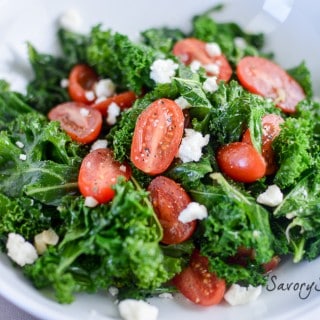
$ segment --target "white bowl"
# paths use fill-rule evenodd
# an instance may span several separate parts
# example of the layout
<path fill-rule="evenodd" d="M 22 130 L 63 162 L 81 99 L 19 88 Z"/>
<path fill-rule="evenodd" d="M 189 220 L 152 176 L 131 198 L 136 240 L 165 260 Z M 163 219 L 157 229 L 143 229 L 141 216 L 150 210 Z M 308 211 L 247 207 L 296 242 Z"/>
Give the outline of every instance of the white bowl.
<path fill-rule="evenodd" d="M 214 0 L 165 0 L 157 1 L 143 0 L 91 1 L 63 0 L 50 1 L 46 0 L 0 0 L 0 78 L 7 78 L 15 90 L 23 90 L 25 84 L 32 76 L 26 61 L 25 41 L 30 41 L 40 51 L 56 52 L 55 32 L 59 16 L 69 9 L 76 9 L 83 18 L 83 31 L 87 32 L 92 25 L 99 23 L 135 38 L 139 31 L 147 27 L 169 26 L 182 28 L 186 30 L 190 27 L 190 18 L 195 14 L 200 13 L 221 1 Z M 265 31 L 267 36 L 266 51 L 272 50 L 275 54 L 275 60 L 286 68 L 294 66 L 305 60 L 312 73 L 315 92 L 320 94 L 320 23 L 319 19 L 320 3 L 310 0 L 269 0 L 263 1 L 251 0 L 228 0 L 224 12 L 216 16 L 219 21 L 237 21 L 243 28 L 255 31 Z M 195 306 L 184 299 L 150 299 L 151 303 L 157 305 L 160 311 L 159 320 L 178 318 L 186 320 L 233 319 L 314 319 L 320 300 L 318 293 L 320 289 L 320 259 L 295 265 L 288 261 L 282 263 L 272 276 L 260 299 L 248 305 L 231 307 L 226 304 L 207 308 Z M 42 319 L 77 319 L 81 320 L 96 319 L 119 319 L 117 307 L 104 294 L 90 295 L 84 294 L 78 295 L 75 302 L 70 305 L 60 305 L 46 295 L 35 290 L 19 271 L 14 269 L 6 256 L 2 254 L 0 258 L 0 294 L 21 308 Z M 310 292 L 305 289 L 307 284 L 312 285 Z"/>

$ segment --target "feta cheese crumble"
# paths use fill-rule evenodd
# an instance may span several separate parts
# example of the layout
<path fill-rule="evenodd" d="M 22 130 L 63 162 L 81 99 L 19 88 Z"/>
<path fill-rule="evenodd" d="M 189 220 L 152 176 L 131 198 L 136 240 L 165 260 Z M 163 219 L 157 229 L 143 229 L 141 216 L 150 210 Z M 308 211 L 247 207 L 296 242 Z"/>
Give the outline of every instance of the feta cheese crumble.
<path fill-rule="evenodd" d="M 106 98 L 111 96 L 114 95 L 116 88 L 115 84 L 114 83 L 111 79 L 101 79 L 95 84 L 94 89 L 95 94 L 97 97 L 98 98 L 102 98 L 102 97 Z"/>
<path fill-rule="evenodd" d="M 170 83 L 173 76 L 175 76 L 176 69 L 178 68 L 178 64 L 176 64 L 173 60 L 169 59 L 156 59 L 152 64 L 150 68 L 150 78 L 156 82 L 157 83 Z"/>
<path fill-rule="evenodd" d="M 266 190 L 266 191 L 260 194 L 257 198 L 257 202 L 261 204 L 263 204 L 267 206 L 274 207 L 278 206 L 283 200 L 283 194 L 280 189 L 277 185 L 270 185 Z"/>
<path fill-rule="evenodd" d="M 190 64 L 189 66 L 192 72 L 195 73 L 199 71 L 199 70 L 202 66 L 201 62 L 197 60 L 193 60 Z"/>
<path fill-rule="evenodd" d="M 20 154 L 19 157 L 20 160 L 25 161 L 27 158 L 26 154 Z"/>
<path fill-rule="evenodd" d="M 44 253 L 46 250 L 48 245 L 55 245 L 58 243 L 59 239 L 59 237 L 53 229 L 47 229 L 49 230 L 44 230 L 44 231 L 38 234 L 34 237 L 34 244 L 38 254 L 40 255 Z"/>
<path fill-rule="evenodd" d="M 38 256 L 36 249 L 31 243 L 26 241 L 21 235 L 14 233 L 9 233 L 8 238 L 6 245 L 7 250 L 7 254 L 12 260 L 18 264 L 18 265 L 23 266 L 27 264 L 32 264 L 37 260 Z"/>
<path fill-rule="evenodd" d="M 67 79 L 61 79 L 60 83 L 60 87 L 63 88 L 68 88 L 69 84 L 69 80 Z"/>
<path fill-rule="evenodd" d="M 177 157 L 181 159 L 183 163 L 185 163 L 193 161 L 199 161 L 202 155 L 202 148 L 208 144 L 209 142 L 209 134 L 208 134 L 204 136 L 199 132 L 194 130 L 195 129 L 185 129 L 185 136 L 182 140 L 179 148 Z"/>
<path fill-rule="evenodd" d="M 184 223 L 187 223 L 196 220 L 201 220 L 207 218 L 208 214 L 207 209 L 205 206 L 200 204 L 196 202 L 190 202 L 186 208 L 181 211 L 178 217 L 178 220 Z"/>
<path fill-rule="evenodd" d="M 203 90 L 207 92 L 211 93 L 215 92 L 218 88 L 217 77 L 215 76 L 211 76 L 213 77 L 209 77 L 204 81 L 203 86 Z"/>
<path fill-rule="evenodd" d="M 182 109 L 182 110 L 187 109 L 191 107 L 191 104 L 183 97 L 181 96 L 175 99 L 176 104 Z"/>
<path fill-rule="evenodd" d="M 206 43 L 205 48 L 206 51 L 210 57 L 213 57 L 221 55 L 221 49 L 218 43 L 212 42 L 210 43 Z"/>
<path fill-rule="evenodd" d="M 142 300 L 126 299 L 120 302 L 118 306 L 121 317 L 125 320 L 156 320 L 158 316 L 159 311 L 157 307 L 153 306 Z"/>
<path fill-rule="evenodd" d="M 114 125 L 116 122 L 117 118 L 120 114 L 121 109 L 120 108 L 115 102 L 112 102 L 108 107 L 107 117 L 106 121 L 108 125 Z"/>
<path fill-rule="evenodd" d="M 24 148 L 24 144 L 20 141 L 16 141 L 16 143 L 15 143 L 17 147 L 21 149 Z"/>
<path fill-rule="evenodd" d="M 85 200 L 84 204 L 86 207 L 90 207 L 91 208 L 96 207 L 99 203 L 95 198 L 91 196 L 87 196 L 86 198 L 85 196 Z"/>
<path fill-rule="evenodd" d="M 247 286 L 249 287 L 244 287 L 237 284 L 232 284 L 230 288 L 227 291 L 224 296 L 224 298 L 231 306 L 246 304 L 256 300 L 260 295 L 262 291 L 262 286 L 254 287 L 251 285 Z"/>
<path fill-rule="evenodd" d="M 74 9 L 69 9 L 60 16 L 59 23 L 61 27 L 69 31 L 74 32 L 79 32 L 81 28 L 82 24 L 82 19 L 79 13 L 79 12 Z"/>
<path fill-rule="evenodd" d="M 85 94 L 85 98 L 89 101 L 91 102 L 95 100 L 96 98 L 94 91 L 93 91 L 89 90 L 91 91 L 86 91 Z"/>
<path fill-rule="evenodd" d="M 91 146 L 90 151 L 94 151 L 94 150 L 103 148 L 107 148 L 108 144 L 108 141 L 105 139 L 99 139 L 95 141 Z"/>

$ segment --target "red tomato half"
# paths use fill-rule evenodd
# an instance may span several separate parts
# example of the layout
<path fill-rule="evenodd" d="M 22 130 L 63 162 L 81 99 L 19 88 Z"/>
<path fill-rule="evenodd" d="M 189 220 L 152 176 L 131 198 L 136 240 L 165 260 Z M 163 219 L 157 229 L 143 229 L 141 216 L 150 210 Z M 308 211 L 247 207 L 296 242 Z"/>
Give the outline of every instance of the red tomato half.
<path fill-rule="evenodd" d="M 101 102 L 95 103 L 91 105 L 92 108 L 100 111 L 103 116 L 106 116 L 107 114 L 108 109 L 109 105 L 113 102 L 117 104 L 120 108 L 121 110 L 129 108 L 132 106 L 137 97 L 135 93 L 132 91 L 125 91 L 127 92 L 120 93 L 111 97 L 107 98 Z"/>
<path fill-rule="evenodd" d="M 252 145 L 242 142 L 235 142 L 226 145 L 219 149 L 217 155 L 217 161 L 221 171 L 231 178 L 236 181 L 247 183 L 253 182 L 265 176 L 266 170 L 266 164 L 264 158 L 259 153 Z"/>
<path fill-rule="evenodd" d="M 78 182 L 79 190 L 84 197 L 90 196 L 96 199 L 100 203 L 104 203 L 110 201 L 114 196 L 115 192 L 112 187 L 115 185 L 119 176 L 123 176 L 127 180 L 129 180 L 131 176 L 131 167 L 125 163 L 120 163 L 114 160 L 114 158 L 112 150 L 105 148 L 97 149 L 89 153 L 83 160 L 79 171 Z"/>
<path fill-rule="evenodd" d="M 179 146 L 181 142 L 184 130 L 184 116 L 182 110 L 174 101 L 167 99 L 158 99 L 151 104 L 139 115 L 134 132 L 131 148 L 131 160 L 136 167 L 146 173 L 153 175 L 159 174 L 163 172 L 169 167 L 178 151 Z"/>
<path fill-rule="evenodd" d="M 206 50 L 206 43 L 198 39 L 194 38 L 188 38 L 179 41 L 174 45 L 173 50 L 173 54 L 178 57 L 184 64 L 189 65 L 193 61 L 199 61 L 204 66 L 214 64 L 218 66 L 219 72 L 218 74 L 213 74 L 208 71 L 208 75 L 215 76 L 220 80 L 229 81 L 232 74 L 232 69 L 228 61 L 224 55 L 210 56 Z"/>
<path fill-rule="evenodd" d="M 305 98 L 305 93 L 299 84 L 284 70 L 279 66 L 273 62 L 261 57 L 246 56 L 238 63 L 236 72 L 240 83 L 250 92 L 272 99 L 275 103 L 283 112 L 291 114 L 295 112 L 297 103 Z"/>
<path fill-rule="evenodd" d="M 48 118 L 53 121 L 59 121 L 62 129 L 74 140 L 81 143 L 91 143 L 97 138 L 100 133 L 102 126 L 102 117 L 99 111 L 90 108 L 86 105 L 81 103 L 75 102 L 67 102 L 54 107 L 48 114 Z"/>
<path fill-rule="evenodd" d="M 191 201 L 189 196 L 183 188 L 173 180 L 163 176 L 158 176 L 150 183 L 148 190 L 150 193 L 151 201 L 160 223 L 163 229 L 163 237 L 162 242 L 166 244 L 176 244 L 184 241 L 191 237 L 196 227 L 196 221 L 192 221 L 188 223 L 183 223 L 178 220 L 179 215 L 182 210 L 186 208 Z"/>
<path fill-rule="evenodd" d="M 71 71 L 69 75 L 69 80 L 68 91 L 70 96 L 73 101 L 81 102 L 87 104 L 93 103 L 92 101 L 87 99 L 86 92 L 93 90 L 95 84 L 98 80 L 98 77 L 94 70 L 88 66 L 84 64 L 79 64 L 74 66 Z"/>
<path fill-rule="evenodd" d="M 281 129 L 280 124 L 284 122 L 283 118 L 281 116 L 273 114 L 268 114 L 262 118 L 263 133 L 262 140 L 262 155 L 267 163 L 266 175 L 272 174 L 276 172 L 277 168 L 274 151 L 272 147 L 273 140 L 279 135 Z M 250 133 L 250 131 L 248 128 L 243 135 L 242 142 L 249 143 L 247 144 L 252 144 Z"/>
<path fill-rule="evenodd" d="M 217 277 L 214 273 L 209 271 L 209 262 L 207 258 L 203 256 L 202 257 L 196 249 L 191 257 L 189 266 L 180 273 L 173 278 L 173 283 L 184 296 L 193 302 L 200 305 L 204 306 L 208 306 L 218 304 L 222 301 L 224 294 L 226 290 L 226 284 L 224 280 Z"/>

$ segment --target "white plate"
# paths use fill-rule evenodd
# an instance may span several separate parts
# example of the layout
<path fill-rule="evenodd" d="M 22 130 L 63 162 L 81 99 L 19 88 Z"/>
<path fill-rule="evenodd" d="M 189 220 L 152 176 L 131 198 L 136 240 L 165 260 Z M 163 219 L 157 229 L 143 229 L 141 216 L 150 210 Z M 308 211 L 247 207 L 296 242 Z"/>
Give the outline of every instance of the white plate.
<path fill-rule="evenodd" d="M 216 0 L 165 0 L 157 1 L 143 0 L 91 1 L 68 0 L 0 0 L 0 78 L 6 78 L 15 90 L 23 90 L 25 83 L 32 76 L 26 60 L 25 42 L 29 41 L 42 51 L 56 52 L 55 32 L 59 16 L 69 9 L 77 9 L 83 20 L 82 31 L 86 32 L 93 24 L 100 23 L 117 31 L 128 34 L 131 38 L 138 37 L 138 31 L 147 27 L 162 26 L 181 27 L 187 31 L 190 26 L 190 17 L 220 2 Z M 315 93 L 320 94 L 320 72 L 319 68 L 320 46 L 320 3 L 310 0 L 268 0 L 264 1 L 252 0 L 226 0 L 227 7 L 217 18 L 221 20 L 237 21 L 245 28 L 255 31 L 265 31 L 267 35 L 266 51 L 275 51 L 275 59 L 286 68 L 294 66 L 304 60 L 312 71 Z M 272 276 L 260 299 L 250 305 L 231 307 L 225 304 L 207 308 L 195 306 L 184 299 L 150 299 L 151 303 L 157 305 L 160 310 L 159 320 L 174 319 L 194 320 L 199 318 L 203 320 L 220 319 L 299 319 L 314 319 L 320 302 L 320 259 L 310 262 L 293 265 L 288 261 L 283 263 Z M 117 309 L 110 298 L 106 298 L 106 294 L 92 295 L 80 294 L 72 305 L 61 305 L 53 301 L 48 294 L 37 292 L 18 270 L 14 269 L 5 255 L 0 255 L 0 294 L 26 311 L 42 319 L 77 319 L 81 320 L 96 319 L 118 319 Z"/>

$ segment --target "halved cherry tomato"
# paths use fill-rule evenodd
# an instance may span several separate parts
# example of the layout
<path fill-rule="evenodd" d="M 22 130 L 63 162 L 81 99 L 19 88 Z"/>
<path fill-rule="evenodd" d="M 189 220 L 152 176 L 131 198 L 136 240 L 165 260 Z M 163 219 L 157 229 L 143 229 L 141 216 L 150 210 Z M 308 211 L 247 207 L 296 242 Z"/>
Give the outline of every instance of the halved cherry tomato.
<path fill-rule="evenodd" d="M 159 174 L 163 172 L 169 167 L 177 153 L 184 131 L 184 116 L 180 107 L 172 100 L 162 98 L 164 99 L 159 99 L 150 104 L 139 116 L 137 120 L 133 136 L 130 159 L 137 168 L 148 174 L 153 175 Z"/>
<path fill-rule="evenodd" d="M 281 260 L 279 256 L 275 255 L 277 256 L 273 256 L 271 260 L 268 262 L 263 264 L 262 266 L 265 273 L 267 273 L 271 272 L 278 267 L 279 264 Z"/>
<path fill-rule="evenodd" d="M 152 180 L 148 188 L 152 204 L 163 230 L 163 235 L 162 242 L 166 244 L 175 244 L 180 243 L 190 238 L 195 230 L 197 224 L 195 220 L 188 223 L 183 223 L 178 220 L 179 215 L 182 210 L 186 208 L 191 201 L 189 196 L 183 188 L 173 180 L 163 176 L 159 176 Z"/>
<path fill-rule="evenodd" d="M 225 280 L 218 278 L 215 273 L 209 271 L 209 260 L 205 257 L 200 255 L 198 250 L 195 250 L 192 255 L 189 265 L 179 274 L 174 277 L 172 282 L 184 296 L 193 302 L 200 305 L 204 306 L 208 306 L 218 304 L 222 301 L 224 294 L 226 290 L 226 285 Z"/>
<path fill-rule="evenodd" d="M 101 148 L 93 151 L 86 155 L 82 162 L 79 172 L 78 179 L 78 184 L 81 194 L 85 197 L 91 196 L 100 203 L 104 203 L 110 201 L 114 196 L 115 192 L 113 187 L 116 183 L 119 176 L 123 176 L 127 180 L 129 180 L 131 176 L 131 169 L 129 165 L 125 163 L 121 163 L 115 160 L 111 149 L 105 148 Z"/>
<path fill-rule="evenodd" d="M 234 180 L 239 182 L 250 183 L 255 181 L 265 176 L 266 170 L 266 163 L 264 159 L 260 153 L 251 145 L 244 142 L 234 142 L 224 146 L 218 150 L 217 155 L 217 161 L 221 171 Z"/>
<path fill-rule="evenodd" d="M 87 104 L 92 103 L 92 100 L 89 100 L 86 93 L 93 90 L 95 84 L 98 80 L 98 77 L 94 70 L 87 65 L 83 64 L 78 64 L 73 67 L 69 75 L 69 80 L 68 91 L 70 96 L 73 101 L 80 102 Z"/>
<path fill-rule="evenodd" d="M 91 105 L 92 108 L 100 111 L 103 116 L 106 116 L 107 114 L 108 109 L 109 105 L 113 102 L 117 104 L 120 108 L 122 110 L 126 109 L 131 107 L 134 102 L 137 98 L 136 94 L 132 91 L 125 91 L 127 92 L 120 93 L 99 102 L 95 103 Z"/>
<path fill-rule="evenodd" d="M 281 129 L 280 124 L 284 122 L 283 118 L 281 116 L 274 114 L 268 114 L 262 118 L 263 133 L 262 140 L 262 155 L 267 163 L 266 175 L 270 175 L 276 172 L 277 168 L 274 151 L 272 147 L 273 140 L 279 135 Z M 242 136 L 242 142 L 249 143 L 247 144 L 252 144 L 250 133 L 250 131 L 248 128 Z"/>
<path fill-rule="evenodd" d="M 215 76 L 220 80 L 229 81 L 232 74 L 232 69 L 227 59 L 223 54 L 214 56 L 210 56 L 205 47 L 206 43 L 198 39 L 194 38 L 187 38 L 177 42 L 173 48 L 173 54 L 178 57 L 185 65 L 189 65 L 195 60 L 200 62 L 204 66 L 215 64 L 219 70 L 218 74 L 214 74 L 211 72 L 207 72 L 208 75 Z"/>
<path fill-rule="evenodd" d="M 283 112 L 291 114 L 295 112 L 297 103 L 305 98 L 305 94 L 301 86 L 283 69 L 272 61 L 261 57 L 251 56 L 246 56 L 238 63 L 236 71 L 238 78 L 243 87 L 244 87 L 251 92 L 272 99 L 274 102 Z"/>
<path fill-rule="evenodd" d="M 76 102 L 67 102 L 59 105 L 53 108 L 48 114 L 48 118 L 53 121 L 59 121 L 62 129 L 74 140 L 81 143 L 91 143 L 97 138 L 100 133 L 102 126 L 102 117 L 99 111 L 92 109 L 86 105 L 82 103 Z"/>

